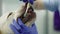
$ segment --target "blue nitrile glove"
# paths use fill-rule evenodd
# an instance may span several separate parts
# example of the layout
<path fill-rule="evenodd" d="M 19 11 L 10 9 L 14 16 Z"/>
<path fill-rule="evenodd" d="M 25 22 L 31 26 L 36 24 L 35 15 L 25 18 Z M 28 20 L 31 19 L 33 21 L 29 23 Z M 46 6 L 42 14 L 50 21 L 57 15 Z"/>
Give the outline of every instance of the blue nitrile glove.
<path fill-rule="evenodd" d="M 31 24 L 33 25 L 30 27 L 26 27 L 28 26 L 24 25 L 20 18 L 18 18 L 18 23 L 14 20 L 13 19 L 13 24 L 10 25 L 11 29 L 13 30 L 14 34 L 38 34 L 37 31 L 35 24 Z"/>
<path fill-rule="evenodd" d="M 56 31 L 60 31 L 60 21 L 59 10 L 57 9 L 54 13 L 54 28 Z"/>
<path fill-rule="evenodd" d="M 26 2 L 24 3 L 28 2 L 32 4 L 33 4 L 35 0 L 28 0 L 30 1 L 26 0 L 19 0 L 24 2 Z"/>

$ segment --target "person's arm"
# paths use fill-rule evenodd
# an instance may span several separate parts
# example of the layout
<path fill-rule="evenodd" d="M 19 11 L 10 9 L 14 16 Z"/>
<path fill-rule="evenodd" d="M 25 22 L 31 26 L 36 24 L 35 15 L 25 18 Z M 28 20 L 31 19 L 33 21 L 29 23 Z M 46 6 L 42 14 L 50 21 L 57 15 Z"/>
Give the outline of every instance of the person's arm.
<path fill-rule="evenodd" d="M 60 0 L 36 0 L 34 3 L 33 7 L 36 9 L 40 9 L 38 10 L 43 9 L 47 9 L 53 11 L 57 9 L 58 7 L 58 1 Z"/>
<path fill-rule="evenodd" d="M 59 11 L 59 15 L 60 13 L 60 0 L 59 1 L 59 5 L 58 7 Z"/>

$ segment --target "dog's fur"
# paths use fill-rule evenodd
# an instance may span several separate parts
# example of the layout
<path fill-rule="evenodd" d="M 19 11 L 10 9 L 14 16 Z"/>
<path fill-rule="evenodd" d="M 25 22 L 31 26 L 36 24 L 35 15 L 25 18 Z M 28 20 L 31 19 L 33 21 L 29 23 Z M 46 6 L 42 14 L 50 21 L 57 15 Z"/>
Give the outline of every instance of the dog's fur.
<path fill-rule="evenodd" d="M 23 7 L 21 10 L 19 9 L 14 12 L 7 13 L 0 17 L 0 34 L 13 34 L 15 33 L 11 30 L 10 25 L 11 24 L 13 23 L 13 20 L 14 18 L 17 22 L 17 18 L 20 17 L 21 17 L 21 15 L 25 12 L 22 12 L 26 10 L 23 10 L 27 7 Z M 26 21 L 28 22 L 24 24 L 29 27 L 30 27 L 33 22 L 35 21 L 36 17 L 36 15 L 34 11 L 35 16 L 34 14 L 32 17 L 33 17 L 30 21 Z M 21 7 L 20 6 L 20 8 L 21 8 Z"/>

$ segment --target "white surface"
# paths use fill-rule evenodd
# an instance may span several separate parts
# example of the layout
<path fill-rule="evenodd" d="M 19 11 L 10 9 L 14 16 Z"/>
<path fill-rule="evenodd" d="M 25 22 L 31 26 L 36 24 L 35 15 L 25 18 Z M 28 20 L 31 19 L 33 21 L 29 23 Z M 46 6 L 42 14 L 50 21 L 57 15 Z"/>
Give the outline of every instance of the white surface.
<path fill-rule="evenodd" d="M 44 10 L 36 10 L 37 18 L 35 23 L 37 27 L 38 33 L 39 34 L 46 34 L 46 11 Z"/>
<path fill-rule="evenodd" d="M 14 11 L 20 6 L 24 3 L 22 2 L 21 2 L 18 0 L 5 0 L 1 1 L 4 2 L 2 4 L 3 8 L 2 6 L 3 10 L 3 14 L 10 11 Z"/>

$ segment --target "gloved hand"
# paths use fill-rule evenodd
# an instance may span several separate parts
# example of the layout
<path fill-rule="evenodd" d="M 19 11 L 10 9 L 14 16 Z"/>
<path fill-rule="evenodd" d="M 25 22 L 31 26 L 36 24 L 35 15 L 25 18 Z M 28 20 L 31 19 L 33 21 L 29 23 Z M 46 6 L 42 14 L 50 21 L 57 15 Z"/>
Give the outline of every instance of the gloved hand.
<path fill-rule="evenodd" d="M 10 25 L 11 29 L 13 30 L 14 34 L 38 34 L 36 28 L 35 24 L 32 24 L 31 27 L 28 27 L 24 24 L 23 23 L 19 17 L 18 19 L 18 23 L 14 20 L 13 19 L 13 24 Z"/>
<path fill-rule="evenodd" d="M 28 2 L 32 4 L 33 4 L 35 0 L 28 0 L 30 1 L 26 0 L 19 0 L 24 2 L 26 2 L 24 3 Z"/>

